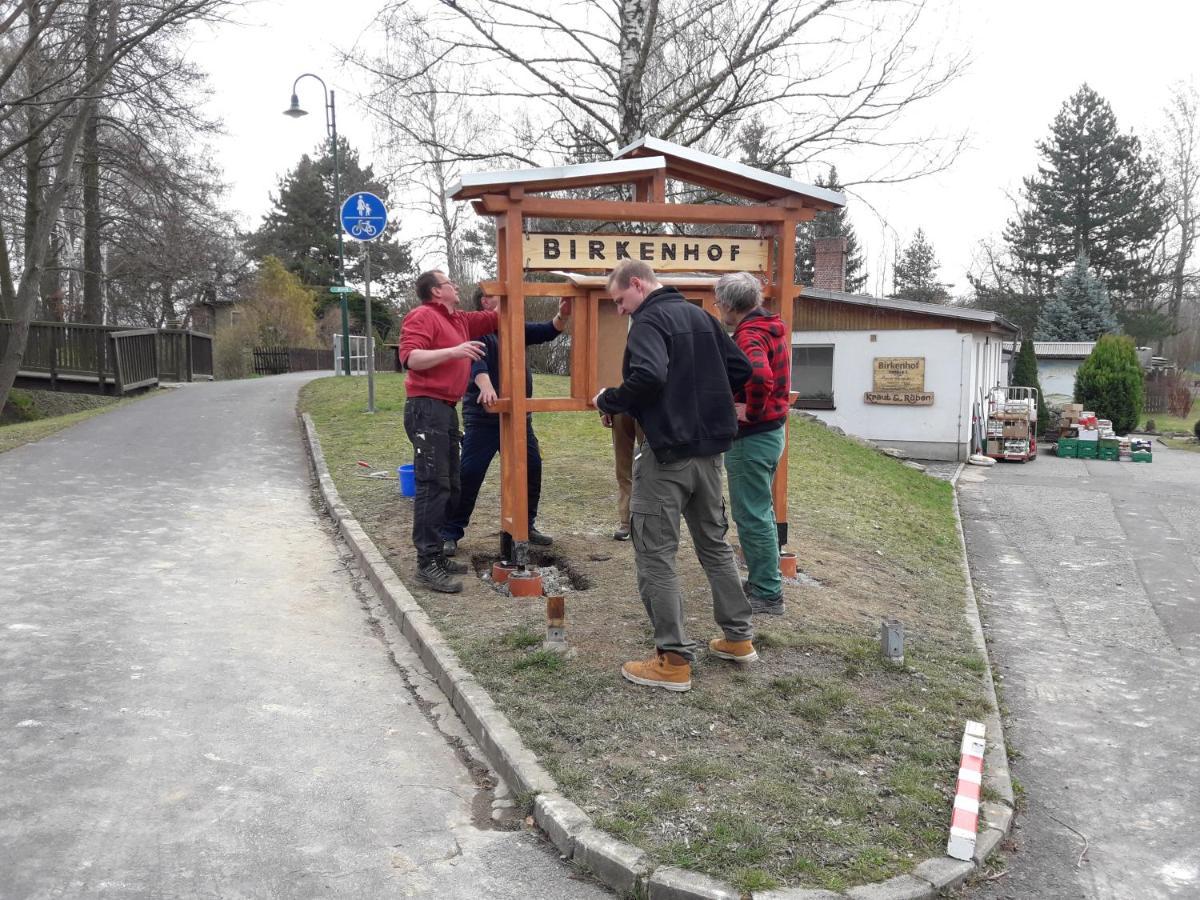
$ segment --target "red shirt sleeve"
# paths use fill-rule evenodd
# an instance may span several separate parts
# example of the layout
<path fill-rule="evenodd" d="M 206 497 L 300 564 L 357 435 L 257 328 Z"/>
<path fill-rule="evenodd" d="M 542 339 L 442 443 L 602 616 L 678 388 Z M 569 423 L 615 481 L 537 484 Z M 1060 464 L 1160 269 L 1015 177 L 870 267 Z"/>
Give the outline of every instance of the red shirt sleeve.
<path fill-rule="evenodd" d="M 490 310 L 481 310 L 462 313 L 466 319 L 469 337 L 473 339 L 496 332 L 498 328 L 498 312 Z"/>
<path fill-rule="evenodd" d="M 407 366 L 409 354 L 414 350 L 421 349 L 437 349 L 432 347 L 434 332 L 434 324 L 429 315 L 426 307 L 422 306 L 414 309 L 407 314 L 403 322 L 401 336 L 398 351 L 401 363 Z"/>

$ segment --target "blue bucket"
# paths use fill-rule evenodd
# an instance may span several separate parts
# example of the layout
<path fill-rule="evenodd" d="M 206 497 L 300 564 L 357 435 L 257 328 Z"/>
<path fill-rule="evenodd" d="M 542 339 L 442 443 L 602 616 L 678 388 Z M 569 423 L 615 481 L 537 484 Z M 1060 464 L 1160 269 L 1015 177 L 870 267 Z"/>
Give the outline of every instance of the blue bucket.
<path fill-rule="evenodd" d="M 415 496 L 415 473 L 413 464 L 408 464 L 398 467 L 397 471 L 400 495 L 406 497 L 411 497 Z"/>

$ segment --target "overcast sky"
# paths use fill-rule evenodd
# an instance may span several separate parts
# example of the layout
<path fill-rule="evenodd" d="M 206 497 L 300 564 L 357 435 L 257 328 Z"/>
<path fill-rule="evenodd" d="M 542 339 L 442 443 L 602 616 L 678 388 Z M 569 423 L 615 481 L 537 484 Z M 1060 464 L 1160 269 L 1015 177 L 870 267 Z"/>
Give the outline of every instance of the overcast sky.
<path fill-rule="evenodd" d="M 969 50 L 973 62 L 965 74 L 946 92 L 914 115 L 909 124 L 935 131 L 954 124 L 970 131 L 970 146 L 948 172 L 907 185 L 863 189 L 863 202 L 850 201 L 851 216 L 868 253 L 869 288 L 876 292 L 890 290 L 890 270 L 897 242 L 906 243 L 917 227 L 924 227 L 942 263 L 941 276 L 957 293 L 967 290 L 966 275 L 981 239 L 997 237 L 1012 209 L 1009 198 L 1038 163 L 1034 142 L 1047 136 L 1051 120 L 1064 100 L 1085 81 L 1111 102 L 1123 130 L 1134 129 L 1145 141 L 1160 124 L 1172 81 L 1200 82 L 1195 44 L 1200 30 L 1200 4 L 1178 0 L 1144 0 L 1136 4 L 1111 0 L 964 0 L 946 21 L 947 39 Z M 321 75 L 337 93 L 338 130 L 371 162 L 374 154 L 372 129 L 353 101 L 362 84 L 352 70 L 339 63 L 340 53 L 371 40 L 370 24 L 380 0 L 351 0 L 336 5 L 324 0 L 262 0 L 241 13 L 242 23 L 197 36 L 192 55 L 211 75 L 211 111 L 224 121 L 226 133 L 214 146 L 230 186 L 229 200 L 246 228 L 258 224 L 281 175 L 325 137 L 319 85 L 310 79 L 300 82 L 300 99 L 312 115 L 296 121 L 283 116 L 295 77 L 306 70 Z M 853 159 L 838 165 L 852 176 Z"/>

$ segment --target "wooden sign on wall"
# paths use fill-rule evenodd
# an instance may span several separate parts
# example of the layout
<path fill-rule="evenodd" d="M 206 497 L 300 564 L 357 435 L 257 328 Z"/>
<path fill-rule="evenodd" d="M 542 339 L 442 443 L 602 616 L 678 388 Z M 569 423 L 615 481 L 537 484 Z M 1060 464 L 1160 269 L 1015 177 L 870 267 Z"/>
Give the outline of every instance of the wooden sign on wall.
<path fill-rule="evenodd" d="M 645 261 L 657 271 L 739 271 L 764 272 L 767 268 L 767 241 L 763 239 L 677 236 L 672 235 L 566 234 L 529 233 L 524 236 L 524 255 L 526 269 L 612 269 L 622 259 L 637 259 Z"/>
<path fill-rule="evenodd" d="M 921 391 L 882 391 L 880 392 L 865 392 L 864 397 L 864 402 L 869 404 L 890 405 L 934 405 L 934 393 Z"/>
<path fill-rule="evenodd" d="M 920 357 L 874 357 L 873 392 L 923 392 L 925 376 L 925 357 Z"/>

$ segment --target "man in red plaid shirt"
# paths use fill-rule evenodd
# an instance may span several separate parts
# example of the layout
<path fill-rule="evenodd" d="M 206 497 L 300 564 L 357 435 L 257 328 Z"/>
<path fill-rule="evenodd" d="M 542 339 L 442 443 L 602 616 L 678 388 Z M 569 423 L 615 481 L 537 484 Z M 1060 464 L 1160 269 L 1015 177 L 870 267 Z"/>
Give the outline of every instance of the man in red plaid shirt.
<path fill-rule="evenodd" d="M 743 272 L 726 274 L 718 280 L 715 291 L 717 304 L 725 324 L 734 328 L 733 340 L 751 362 L 752 376 L 734 395 L 739 431 L 725 457 L 733 517 L 749 572 L 745 588 L 753 612 L 778 615 L 783 613 L 782 580 L 779 568 L 779 545 L 772 500 L 772 482 L 784 448 L 789 405 L 791 349 L 790 337 L 780 317 L 763 309 L 760 283 L 752 274 Z"/>

